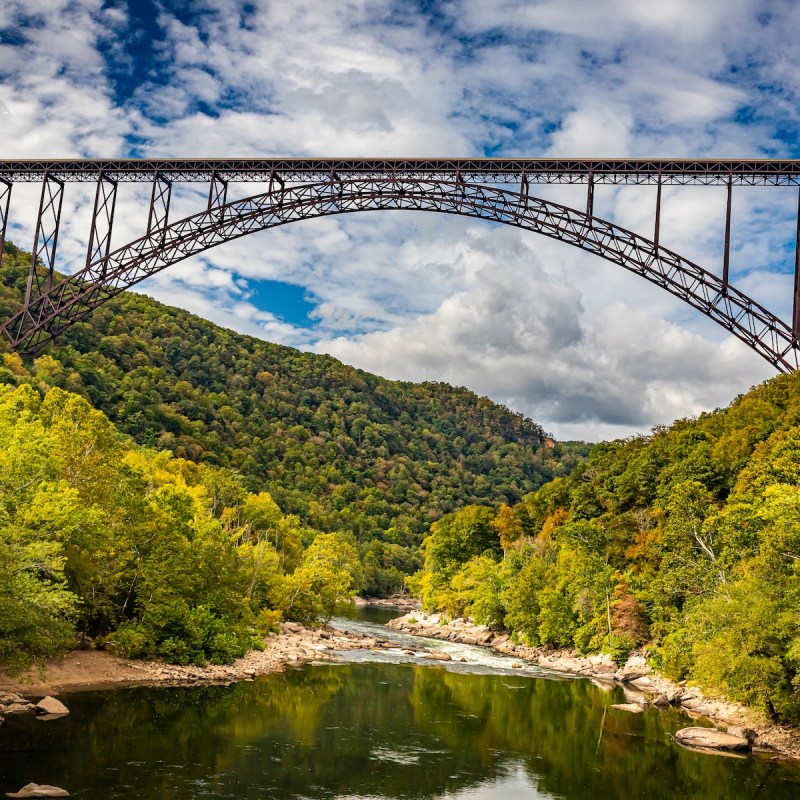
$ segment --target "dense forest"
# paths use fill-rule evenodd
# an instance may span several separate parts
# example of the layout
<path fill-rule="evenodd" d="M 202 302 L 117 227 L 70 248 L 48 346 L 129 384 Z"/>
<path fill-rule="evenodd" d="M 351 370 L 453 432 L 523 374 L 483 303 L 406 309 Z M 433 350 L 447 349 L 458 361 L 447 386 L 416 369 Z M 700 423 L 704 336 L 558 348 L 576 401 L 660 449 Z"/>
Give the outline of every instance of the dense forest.
<path fill-rule="evenodd" d="M 0 567 L 8 578 L 0 587 L 0 660 L 10 667 L 69 647 L 77 630 L 127 655 L 149 655 L 175 661 L 229 660 L 258 642 L 282 618 L 311 621 L 327 617 L 354 592 L 387 593 L 406 583 L 426 608 L 509 628 L 518 642 L 590 652 L 607 651 L 620 662 L 637 647 L 663 672 L 764 709 L 774 718 L 800 724 L 800 375 L 780 376 L 737 398 L 728 408 L 656 428 L 649 435 L 593 446 L 553 443 L 536 424 L 462 388 L 386 381 L 336 362 L 233 333 L 131 293 L 109 303 L 34 361 L 9 352 L 0 354 Z M 17 306 L 28 255 L 6 244 L 0 315 Z"/>
<path fill-rule="evenodd" d="M 382 595 L 402 587 L 402 575 L 417 568 L 417 546 L 433 520 L 466 504 L 515 503 L 554 476 L 566 474 L 589 448 L 579 443 L 552 443 L 536 423 L 465 389 L 438 383 L 393 382 L 349 367 L 328 356 L 304 353 L 225 330 L 179 309 L 169 308 L 142 295 L 126 293 L 95 310 L 87 321 L 74 325 L 43 355 L 22 367 L 39 388 L 59 387 L 82 396 L 140 445 L 169 451 L 193 462 L 237 470 L 249 492 L 268 491 L 282 510 L 314 529 L 354 533 L 367 564 L 366 592 Z M 7 317 L 20 307 L 31 255 L 6 242 L 1 266 L 0 317 Z M 19 382 L 14 368 L 5 368 L 0 382 Z"/>
<path fill-rule="evenodd" d="M 765 710 L 774 718 L 800 724 L 800 374 L 778 377 L 737 398 L 728 408 L 654 429 L 652 434 L 594 446 L 588 458 L 568 476 L 552 481 L 513 506 L 468 506 L 435 522 L 423 544 L 424 568 L 410 581 L 426 608 L 510 628 L 519 642 L 590 652 L 604 650 L 622 662 L 633 648 L 643 648 L 654 665 L 675 679 L 689 678 L 706 688 Z"/>
<path fill-rule="evenodd" d="M 556 474 L 565 474 L 586 454 L 587 445 L 553 443 L 535 423 L 468 391 L 437 383 L 396 383 L 350 368 L 329 357 L 307 354 L 239 335 L 139 295 L 125 294 L 97 311 L 88 323 L 76 325 L 44 354 L 32 360 L 0 348 L 0 568 L 6 578 L 0 585 L 0 662 L 13 670 L 73 646 L 76 634 L 124 655 L 155 657 L 175 662 L 228 661 L 263 642 L 263 635 L 283 618 L 312 623 L 328 617 L 355 593 L 384 594 L 403 588 L 405 577 L 420 567 L 419 543 L 433 520 L 470 502 L 515 502 Z M 6 317 L 19 307 L 30 255 L 6 242 L 1 264 L 0 315 Z"/>
<path fill-rule="evenodd" d="M 263 636 L 283 618 L 312 623 L 328 617 L 363 585 L 362 565 L 352 535 L 311 531 L 295 516 L 283 514 L 268 493 L 248 494 L 241 476 L 232 471 L 176 458 L 170 453 L 138 447 L 80 396 L 53 387 L 43 395 L 27 383 L 15 387 L 0 384 L 0 630 L 0 660 L 8 669 L 22 669 L 41 657 L 60 654 L 88 635 L 121 655 L 155 657 L 178 663 L 227 662 L 262 644 Z M 5 368 L 18 369 L 16 355 L 3 354 Z"/>

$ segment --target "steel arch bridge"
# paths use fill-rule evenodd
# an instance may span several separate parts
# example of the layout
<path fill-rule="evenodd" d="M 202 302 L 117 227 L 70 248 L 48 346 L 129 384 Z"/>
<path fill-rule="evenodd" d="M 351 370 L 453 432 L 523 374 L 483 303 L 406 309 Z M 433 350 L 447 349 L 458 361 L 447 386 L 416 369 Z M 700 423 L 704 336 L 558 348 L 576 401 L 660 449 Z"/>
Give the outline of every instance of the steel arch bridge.
<path fill-rule="evenodd" d="M 784 373 L 800 368 L 800 246 L 796 248 L 794 263 L 794 300 L 792 320 L 786 322 L 738 290 L 729 280 L 732 187 L 737 186 L 800 186 L 800 161 L 485 159 L 232 159 L 228 160 L 128 160 L 0 161 L 0 253 L 5 239 L 14 183 L 37 182 L 42 187 L 24 306 L 0 328 L 12 348 L 32 355 L 103 302 L 163 269 L 224 242 L 295 221 L 339 214 L 388 209 L 426 211 L 461 215 L 507 224 L 566 242 L 634 272 L 675 295 L 725 328 Z M 720 274 L 708 271 L 660 245 L 661 199 L 663 185 L 721 185 L 727 187 L 725 237 Z M 54 270 L 65 185 L 69 182 L 96 183 L 85 267 L 60 280 Z M 594 216 L 594 189 L 597 184 L 655 185 L 652 234 L 641 235 Z M 152 187 L 145 235 L 111 251 L 111 237 L 119 182 L 150 182 Z M 174 183 L 207 183 L 208 203 L 202 211 L 172 223 L 168 217 Z M 581 210 L 537 198 L 529 191 L 534 184 L 586 184 L 586 208 Z M 267 183 L 268 190 L 243 199 L 228 201 L 229 184 L 253 181 Z M 797 241 L 800 245 L 800 209 L 798 205 Z"/>

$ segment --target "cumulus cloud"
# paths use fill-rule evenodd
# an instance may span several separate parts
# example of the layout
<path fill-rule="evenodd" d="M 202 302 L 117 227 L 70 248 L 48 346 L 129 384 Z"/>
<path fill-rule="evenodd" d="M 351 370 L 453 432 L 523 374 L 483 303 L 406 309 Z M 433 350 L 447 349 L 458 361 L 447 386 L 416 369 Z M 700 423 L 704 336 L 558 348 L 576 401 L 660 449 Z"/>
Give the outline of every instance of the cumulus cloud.
<path fill-rule="evenodd" d="M 614 299 L 620 292 L 601 289 L 605 278 L 595 273 L 579 281 L 568 267 L 547 266 L 515 232 L 492 232 L 475 245 L 477 261 L 489 247 L 496 258 L 478 270 L 468 288 L 448 297 L 435 311 L 388 330 L 318 342 L 315 348 L 359 366 L 398 379 L 444 380 L 473 388 L 548 424 L 560 434 L 580 438 L 614 437 L 650 427 L 655 421 L 689 415 L 724 404 L 744 386 L 768 377 L 771 369 L 739 342 L 725 336 L 718 343 Z M 587 294 L 600 298 L 600 306 L 591 317 L 584 313 Z M 621 275 L 616 283 L 630 289 L 638 279 Z"/>
<path fill-rule="evenodd" d="M 91 0 L 9 0 L 0 6 L 0 124 L 4 157 L 353 155 L 776 156 L 795 156 L 800 109 L 800 53 L 794 43 L 800 7 L 789 0 L 721 0 L 642 3 L 637 0 L 542 0 L 538 2 L 457 0 L 423 6 L 390 0 L 353 0 L 347 3 L 188 0 L 182 4 Z M 465 384 L 530 415 L 561 436 L 621 436 L 723 403 L 771 371 L 741 343 L 661 290 L 605 262 L 550 240 L 469 220 L 397 211 L 299 223 L 225 245 L 159 274 L 142 289 L 234 329 L 322 352 L 395 378 L 445 380 Z M 738 285 L 776 312 L 789 313 L 796 193 L 759 188 L 735 191 L 732 272 Z M 725 189 L 664 188 L 661 243 L 712 270 L 721 268 Z M 655 199 L 653 187 L 597 187 L 595 213 L 649 236 Z M 59 246 L 61 268 L 78 269 L 85 256 L 92 187 L 69 184 Z M 302 286 L 315 306 L 308 328 L 287 323 L 276 308 L 259 308 L 250 287 L 263 278 Z M 120 188 L 113 244 L 118 246 L 144 232 L 148 187 L 130 184 Z M 10 235 L 24 246 L 32 241 L 38 187 L 15 186 Z M 177 188 L 171 213 L 173 219 L 203 208 L 205 187 Z M 583 187 L 536 187 L 536 193 L 578 207 L 586 203 Z M 231 197 L 261 192 L 257 185 L 237 185 Z"/>

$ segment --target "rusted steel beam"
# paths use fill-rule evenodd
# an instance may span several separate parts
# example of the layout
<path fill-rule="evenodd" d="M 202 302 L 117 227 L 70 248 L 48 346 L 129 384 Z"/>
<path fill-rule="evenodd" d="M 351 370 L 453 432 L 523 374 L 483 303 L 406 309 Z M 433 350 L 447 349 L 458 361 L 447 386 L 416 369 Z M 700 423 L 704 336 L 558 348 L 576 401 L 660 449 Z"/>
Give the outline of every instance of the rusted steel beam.
<path fill-rule="evenodd" d="M 663 186 L 660 175 L 657 183 L 655 211 L 654 230 L 654 234 L 653 241 L 657 249 L 659 247 L 660 239 L 661 204 L 662 198 L 662 184 Z"/>
<path fill-rule="evenodd" d="M 172 182 L 166 178 L 161 173 L 155 172 L 153 179 L 151 198 L 148 215 L 147 233 L 149 234 L 155 231 L 163 231 L 167 229 L 172 186 Z"/>
<path fill-rule="evenodd" d="M 117 182 L 109 179 L 101 173 L 97 183 L 87 254 L 86 265 L 106 259 L 110 250 L 117 191 Z"/>
<path fill-rule="evenodd" d="M 0 177 L 11 182 L 40 182 L 46 174 L 65 182 L 94 182 L 100 172 L 118 182 L 152 182 L 156 174 L 172 182 L 210 182 L 213 176 L 232 182 L 267 181 L 276 173 L 289 182 L 319 182 L 334 172 L 343 180 L 362 178 L 387 179 L 393 174 L 398 179 L 448 180 L 458 173 L 463 181 L 518 184 L 524 172 L 529 183 L 588 183 L 590 174 L 594 183 L 613 184 L 647 184 L 724 185 L 730 180 L 736 185 L 800 185 L 800 160 L 630 159 L 510 158 L 475 158 L 471 159 L 427 158 L 408 159 L 400 158 L 236 158 L 230 159 L 176 159 L 0 160 Z"/>
<path fill-rule="evenodd" d="M 5 244 L 12 185 L 10 182 L 0 179 L 0 258 L 4 250 L 4 244 Z"/>
<path fill-rule="evenodd" d="M 732 181 L 729 180 L 727 186 L 726 214 L 723 253 L 723 274 L 722 279 L 723 283 L 722 290 L 726 294 L 729 284 L 730 249 L 731 235 L 731 221 L 732 199 Z"/>
<path fill-rule="evenodd" d="M 24 303 L 27 308 L 33 299 L 47 293 L 51 288 L 55 264 L 58 235 L 61 217 L 64 185 L 62 181 L 46 173 L 43 181 L 30 267 Z M 40 265 L 48 271 L 43 279 L 40 275 Z"/>
<path fill-rule="evenodd" d="M 730 285 L 723 293 L 723 279 L 641 236 L 594 216 L 592 221 L 581 211 L 530 196 L 525 207 L 519 193 L 494 187 L 448 181 L 343 179 L 337 191 L 332 191 L 330 175 L 319 183 L 284 187 L 277 198 L 272 191 L 226 204 L 223 214 L 216 207 L 160 228 L 151 228 L 146 235 L 109 254 L 107 273 L 102 275 L 96 263 L 59 284 L 7 322 L 3 329 L 12 346 L 34 353 L 69 326 L 112 297 L 165 268 L 223 242 L 296 221 L 353 212 L 384 209 L 426 211 L 463 215 L 507 224 L 554 238 L 602 257 L 637 274 L 685 301 L 742 340 L 778 369 L 785 372 L 797 370 L 800 349 L 794 330 L 765 308 Z"/>
<path fill-rule="evenodd" d="M 794 295 L 792 325 L 793 337 L 796 344 L 800 342 L 800 192 L 798 192 L 798 207 L 796 225 L 794 276 Z"/>
<path fill-rule="evenodd" d="M 227 201 L 228 180 L 221 178 L 217 172 L 213 172 L 209 183 L 208 208 L 220 207 L 225 205 Z"/>

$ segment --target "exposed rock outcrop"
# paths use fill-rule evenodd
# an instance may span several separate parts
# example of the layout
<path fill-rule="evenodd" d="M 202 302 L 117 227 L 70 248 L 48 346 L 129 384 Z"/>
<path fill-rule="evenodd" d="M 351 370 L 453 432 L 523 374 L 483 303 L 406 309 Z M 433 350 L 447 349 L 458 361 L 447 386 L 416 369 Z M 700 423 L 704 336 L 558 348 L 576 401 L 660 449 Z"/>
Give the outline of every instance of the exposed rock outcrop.
<path fill-rule="evenodd" d="M 692 748 L 699 748 L 729 751 L 746 751 L 750 749 L 750 743 L 747 738 L 742 737 L 723 732 L 713 728 L 697 727 L 688 727 L 676 732 L 675 739 L 682 745 Z"/>

